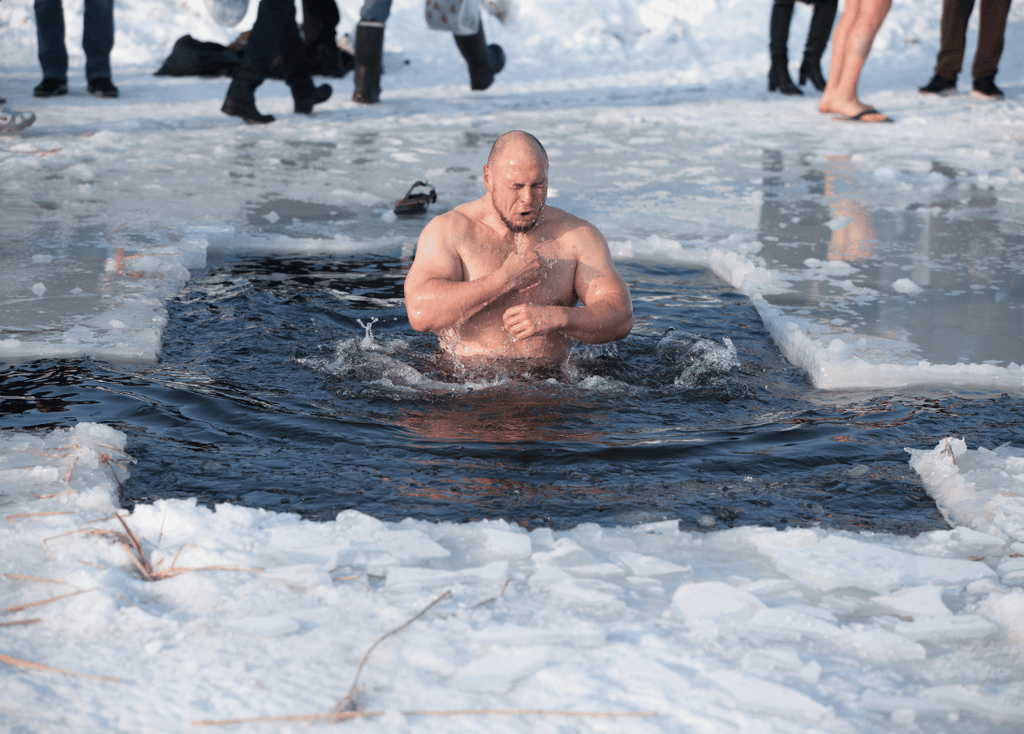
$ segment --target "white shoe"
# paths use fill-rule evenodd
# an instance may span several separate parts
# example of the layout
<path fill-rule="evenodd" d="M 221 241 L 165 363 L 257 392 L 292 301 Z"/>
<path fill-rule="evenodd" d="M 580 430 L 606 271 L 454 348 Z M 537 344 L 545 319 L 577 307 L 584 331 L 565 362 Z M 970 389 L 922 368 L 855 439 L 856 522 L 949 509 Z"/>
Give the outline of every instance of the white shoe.
<path fill-rule="evenodd" d="M 35 115 L 31 112 L 20 112 L 12 111 L 5 108 L 0 109 L 0 134 L 10 134 L 19 132 L 32 124 L 35 120 Z"/>

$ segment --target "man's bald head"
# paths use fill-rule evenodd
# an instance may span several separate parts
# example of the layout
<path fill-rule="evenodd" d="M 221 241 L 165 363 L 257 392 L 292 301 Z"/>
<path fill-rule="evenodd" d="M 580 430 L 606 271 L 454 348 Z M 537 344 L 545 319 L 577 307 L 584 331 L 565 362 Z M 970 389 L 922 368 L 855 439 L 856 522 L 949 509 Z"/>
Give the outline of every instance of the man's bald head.
<path fill-rule="evenodd" d="M 525 146 L 532 150 L 543 162 L 546 168 L 548 161 L 548 157 L 546 151 L 540 141 L 533 135 L 527 132 L 519 130 L 515 130 L 504 133 L 497 138 L 492 147 L 487 162 L 487 167 L 493 167 L 499 164 L 504 158 L 506 154 Z"/>

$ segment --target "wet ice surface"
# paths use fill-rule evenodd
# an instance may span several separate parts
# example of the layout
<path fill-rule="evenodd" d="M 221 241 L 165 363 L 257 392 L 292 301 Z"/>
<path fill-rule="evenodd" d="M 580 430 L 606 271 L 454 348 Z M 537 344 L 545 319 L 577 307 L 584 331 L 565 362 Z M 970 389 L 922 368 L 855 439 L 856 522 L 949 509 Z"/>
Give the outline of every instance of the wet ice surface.
<path fill-rule="evenodd" d="M 101 263 L 100 254 L 202 250 L 328 251 L 368 251 L 416 239 L 421 220 L 397 221 L 387 211 L 413 180 L 429 179 L 441 193 L 432 215 L 479 194 L 481 164 L 490 140 L 505 129 L 520 127 L 540 132 L 552 159 L 552 202 L 599 224 L 620 257 L 668 259 L 737 258 L 745 269 L 728 283 L 750 295 L 760 294 L 780 325 L 773 329 L 784 353 L 825 387 L 843 387 L 844 378 L 823 378 L 784 336 L 789 321 L 815 340 L 814 350 L 842 364 L 856 358 L 883 365 L 1018 364 L 1021 352 L 1021 183 L 1017 147 L 999 127 L 986 127 L 969 150 L 912 147 L 911 141 L 934 109 L 909 110 L 882 148 L 868 131 L 822 119 L 802 120 L 799 138 L 781 124 L 754 143 L 739 121 L 754 110 L 749 102 L 725 98 L 703 104 L 699 93 L 676 89 L 637 96 L 644 106 L 611 107 L 597 93 L 510 95 L 489 100 L 486 113 L 474 98 L 447 99 L 440 130 L 426 112 L 439 102 L 398 96 L 385 110 L 349 108 L 301 120 L 289 115 L 274 125 L 274 135 L 202 116 L 155 127 L 148 121 L 83 120 L 80 129 L 53 135 L 42 126 L 9 147 L 3 235 L 11 247 L 11 264 L 0 284 L 10 301 L 4 339 L 45 343 L 54 353 L 101 353 L 123 342 L 116 330 L 117 304 L 133 296 L 130 278 L 110 288 L 106 281 L 143 264 L 127 260 Z M 221 91 L 221 82 L 128 79 L 191 97 Z M 1000 388 L 1019 384 L 1019 369 L 995 379 Z M 14 355 L 34 348 L 0 341 L 0 353 Z M 143 335 L 139 355 L 152 357 L 157 344 Z M 90 329 L 93 343 L 68 333 L 75 324 Z M 883 374 L 874 379 L 883 385 L 904 379 Z M 84 323 L 79 310 L 97 314 Z"/>

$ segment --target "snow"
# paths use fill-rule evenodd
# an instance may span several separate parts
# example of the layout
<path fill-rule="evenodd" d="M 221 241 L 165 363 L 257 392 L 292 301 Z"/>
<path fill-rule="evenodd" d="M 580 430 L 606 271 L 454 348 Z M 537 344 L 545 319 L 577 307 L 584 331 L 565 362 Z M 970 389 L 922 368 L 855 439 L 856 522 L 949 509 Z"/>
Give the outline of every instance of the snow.
<path fill-rule="evenodd" d="M 750 298 L 783 354 L 821 389 L 955 387 L 1022 392 L 1020 290 L 1022 78 L 1021 7 L 1012 8 L 999 82 L 1009 97 L 999 104 L 919 97 L 915 90 L 932 74 L 940 4 L 925 0 L 896 3 L 880 32 L 862 81 L 862 96 L 899 120 L 889 127 L 838 125 L 814 112 L 815 98 L 769 98 L 764 91 L 769 3 L 758 0 L 519 2 L 507 28 L 486 15 L 488 37 L 507 48 L 509 65 L 489 92 L 471 95 L 450 38 L 426 30 L 418 0 L 396 0 L 387 38 L 383 104 L 365 109 L 347 101 L 350 80 L 331 80 L 337 95 L 309 118 L 292 115 L 286 87 L 267 81 L 256 99 L 278 122 L 253 129 L 219 113 L 227 81 L 150 76 L 182 34 L 225 43 L 252 22 L 253 8 L 236 30 L 217 27 L 198 0 L 124 0 L 117 5 L 114 74 L 123 96 L 112 102 L 83 94 L 80 0 L 66 2 L 72 93 L 54 101 L 29 96 L 38 78 L 31 2 L 6 0 L 0 5 L 0 91 L 15 109 L 34 109 L 38 122 L 19 136 L 0 138 L 4 325 L 0 358 L 72 357 L 148 361 L 158 358 L 168 299 L 212 259 L 234 252 L 348 253 L 410 248 L 416 234 L 389 211 L 414 177 L 429 176 L 448 207 L 478 194 L 477 171 L 492 134 L 515 126 L 537 130 L 552 154 L 555 202 L 601 224 L 616 258 L 702 267 Z M 325 523 L 265 510 L 173 499 L 119 510 L 119 488 L 132 470 L 123 432 L 86 423 L 40 435 L 0 432 L 0 552 L 5 563 L 0 609 L 0 729 L 13 732 L 186 732 L 213 720 L 326 715 L 345 702 L 374 717 L 346 721 L 353 731 L 494 731 L 766 732 L 1021 731 L 1024 711 L 1024 450 L 971 448 L 952 435 L 909 450 L 909 461 L 951 527 L 913 537 L 807 529 L 742 528 L 686 533 L 674 523 L 526 531 L 499 521 L 469 523 L 383 522 L 350 510 Z M 828 255 L 783 240 L 803 225 L 793 213 L 775 213 L 776 246 L 758 228 L 773 191 L 768 161 L 775 155 L 795 156 L 834 193 L 803 195 L 832 235 Z M 923 299 L 989 358 L 949 359 L 962 344 L 924 341 L 933 323 L 901 315 Z M 300 720 L 223 725 L 232 731 L 306 731 Z M 797 61 L 810 13 L 797 7 L 790 54 Z M 352 28 L 360 2 L 341 0 L 342 31 Z M 322 211 L 323 228 L 306 227 L 299 205 Z M 948 240 L 905 234 L 945 230 L 974 234 Z M 868 320 L 877 311 L 897 315 L 888 323 Z M 780 186 L 802 185 L 788 168 Z"/>

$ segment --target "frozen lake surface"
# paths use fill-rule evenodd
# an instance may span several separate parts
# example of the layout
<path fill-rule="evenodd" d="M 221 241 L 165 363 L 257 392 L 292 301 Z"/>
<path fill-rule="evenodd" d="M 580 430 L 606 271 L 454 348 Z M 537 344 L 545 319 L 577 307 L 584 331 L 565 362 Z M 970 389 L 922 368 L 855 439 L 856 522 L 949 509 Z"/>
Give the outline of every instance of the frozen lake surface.
<path fill-rule="evenodd" d="M 884 126 L 842 124 L 815 113 L 816 95 L 786 99 L 765 93 L 767 5 L 761 1 L 519 3 L 516 23 L 486 27 L 511 58 L 492 90 L 471 94 L 450 39 L 425 31 L 416 0 L 398 0 L 388 29 L 383 104 L 366 108 L 349 103 L 350 77 L 312 117 L 293 115 L 286 86 L 268 80 L 257 103 L 279 121 L 254 129 L 219 113 L 227 80 L 152 77 L 177 36 L 229 41 L 196 1 L 127 0 L 117 7 L 116 101 L 87 97 L 81 77 L 80 3 L 67 3 L 72 93 L 60 99 L 31 99 L 38 75 L 29 2 L 0 4 L 0 94 L 38 119 L 22 136 L 0 138 L 0 349 L 4 426 L 0 439 L 0 549 L 7 566 L 0 582 L 0 728 L 14 732 L 192 731 L 208 720 L 328 714 L 339 701 L 373 717 L 345 723 L 359 731 L 923 732 L 1018 732 L 1024 722 L 1024 454 L 1021 450 L 1024 77 L 1024 50 L 1009 42 L 998 81 L 1008 98 L 998 104 L 917 95 L 935 60 L 939 7 L 922 0 L 893 7 L 863 75 L 863 96 L 898 121 Z M 440 194 L 428 217 L 481 194 L 480 169 L 493 137 L 513 127 L 535 132 L 551 153 L 551 202 L 599 225 L 633 291 L 638 319 L 633 334 L 613 350 L 580 351 L 563 382 L 449 384 L 431 368 L 432 341 L 405 324 L 399 284 L 425 218 L 396 219 L 390 208 L 414 180 L 430 180 Z M 231 723 L 232 731 L 299 731 L 305 722 Z M 810 13 L 798 7 L 791 42 L 795 62 Z M 374 643 L 438 599 L 434 607 L 361 659 Z M 1019 38 L 1024 10 L 1013 9 L 1006 38 Z M 344 31 L 360 3 L 341 1 Z"/>

